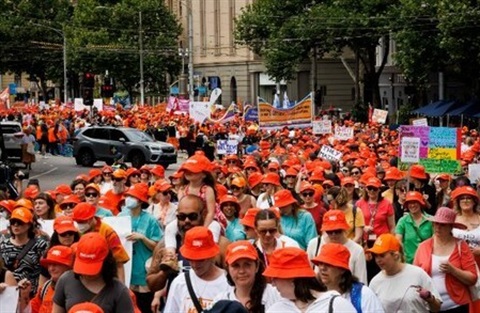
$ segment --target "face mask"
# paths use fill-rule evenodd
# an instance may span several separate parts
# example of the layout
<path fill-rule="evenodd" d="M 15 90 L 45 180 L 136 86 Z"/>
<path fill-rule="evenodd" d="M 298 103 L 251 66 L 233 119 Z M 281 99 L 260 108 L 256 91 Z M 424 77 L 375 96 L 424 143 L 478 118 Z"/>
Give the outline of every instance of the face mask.
<path fill-rule="evenodd" d="M 77 223 L 77 227 L 80 233 L 83 234 L 89 231 L 90 227 L 89 223 Z"/>
<path fill-rule="evenodd" d="M 138 206 L 139 205 L 139 201 L 136 198 L 132 197 L 127 197 L 125 201 L 125 205 L 124 206 L 125 209 L 130 210 Z"/>

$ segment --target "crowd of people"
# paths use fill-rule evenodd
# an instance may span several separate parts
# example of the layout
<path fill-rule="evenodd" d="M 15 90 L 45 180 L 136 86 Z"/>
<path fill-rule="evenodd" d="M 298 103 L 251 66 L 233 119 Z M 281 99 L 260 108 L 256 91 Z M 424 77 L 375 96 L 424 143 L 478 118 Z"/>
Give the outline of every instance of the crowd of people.
<path fill-rule="evenodd" d="M 147 127 L 145 111 L 141 110 L 135 114 L 127 111 L 97 116 L 98 121 L 134 126 L 158 136 L 164 126 L 171 127 L 160 139 L 174 143 L 190 155 L 171 176 L 159 165 L 136 168 L 103 167 L 75 177 L 51 190 L 43 190 L 39 181 L 31 181 L 20 189 L 20 196 L 14 199 L 7 189 L 0 191 L 0 225 L 5 225 L 0 234 L 0 292 L 11 286 L 19 287 L 18 312 L 79 312 L 78 306 L 88 306 L 81 312 L 197 312 L 213 308 L 222 312 L 477 312 L 480 308 L 475 291 L 480 261 L 480 231 L 479 191 L 466 172 L 454 176 L 444 173 L 427 173 L 422 165 L 416 164 L 403 171 L 398 168 L 398 133 L 386 126 L 341 120 L 335 122 L 356 128 L 354 138 L 340 142 L 329 135 L 314 135 L 311 129 L 265 131 L 235 118 L 227 127 L 207 124 L 189 126 L 188 117 L 179 117 L 158 113 L 158 123 Z M 133 243 L 132 254 L 127 253 L 119 236 L 106 220 L 116 216 L 130 216 L 132 232 L 124 238 Z M 462 167 L 474 162 L 480 150 L 475 131 L 464 130 L 464 142 L 462 146 Z M 238 155 L 212 155 L 210 143 L 230 136 L 239 140 Z M 321 145 L 328 145 L 343 153 L 342 159 L 333 161 L 318 157 Z M 36 130 L 35 124 L 46 117 L 33 114 L 21 120 L 25 126 Z M 81 116 L 66 116 L 76 128 L 91 122 Z M 50 219 L 53 224 L 53 234 L 46 233 L 41 224 Z M 125 264 L 131 260 L 131 281 L 126 281 Z M 184 127 L 191 133 L 187 140 L 175 132 Z"/>

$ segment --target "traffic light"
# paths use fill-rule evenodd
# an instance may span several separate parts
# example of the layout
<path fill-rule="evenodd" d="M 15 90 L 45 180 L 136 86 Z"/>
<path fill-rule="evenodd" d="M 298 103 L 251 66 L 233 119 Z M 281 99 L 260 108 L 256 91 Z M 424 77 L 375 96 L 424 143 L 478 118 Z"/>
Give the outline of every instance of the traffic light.
<path fill-rule="evenodd" d="M 95 75 L 91 73 L 84 73 L 83 86 L 85 88 L 94 88 L 95 84 Z"/>
<path fill-rule="evenodd" d="M 112 85 L 102 85 L 101 88 L 101 97 L 104 98 L 109 98 L 113 97 L 113 93 L 114 93 Z"/>
<path fill-rule="evenodd" d="M 89 88 L 83 87 L 82 93 L 83 103 L 83 104 L 87 106 L 91 106 L 94 104 L 93 89 L 94 88 Z"/>

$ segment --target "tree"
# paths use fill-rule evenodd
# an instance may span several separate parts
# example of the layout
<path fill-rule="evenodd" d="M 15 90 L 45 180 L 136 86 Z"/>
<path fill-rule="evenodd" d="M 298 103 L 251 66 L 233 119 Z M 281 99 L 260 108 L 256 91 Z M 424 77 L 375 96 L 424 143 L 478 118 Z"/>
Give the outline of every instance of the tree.
<path fill-rule="evenodd" d="M 17 74 L 28 73 L 32 79 L 39 80 L 41 92 L 45 95 L 46 85 L 47 80 L 62 83 L 63 79 L 63 58 L 62 54 L 63 40 L 62 32 L 64 23 L 71 17 L 71 8 L 69 0 L 44 0 L 40 1 L 26 0 L 11 1 L 5 0 L 0 0 L 0 9 L 3 13 L 0 22 L 0 37 L 2 41 L 0 48 L 0 73 L 12 72 Z"/>
<path fill-rule="evenodd" d="M 163 1 L 157 0 L 134 0 L 106 1 L 84 0 L 79 1 L 75 9 L 69 34 L 72 38 L 72 66 L 79 72 L 87 71 L 98 74 L 102 74 L 106 71 L 131 95 L 135 94 L 140 80 L 139 66 L 140 62 L 139 36 L 142 36 L 143 48 L 144 83 L 146 92 L 158 94 L 167 91 L 166 80 L 167 73 L 178 73 L 180 66 L 180 62 L 177 52 L 177 39 L 181 32 L 181 26 L 170 11 L 166 7 Z M 142 25 L 140 25 L 140 15 L 142 19 Z"/>

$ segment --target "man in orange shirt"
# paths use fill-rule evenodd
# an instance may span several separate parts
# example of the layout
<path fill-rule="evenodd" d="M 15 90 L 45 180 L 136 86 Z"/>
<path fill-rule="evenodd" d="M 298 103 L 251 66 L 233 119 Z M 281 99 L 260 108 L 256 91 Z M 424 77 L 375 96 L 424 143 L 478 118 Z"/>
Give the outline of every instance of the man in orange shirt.
<path fill-rule="evenodd" d="M 95 206 L 86 202 L 81 202 L 74 207 L 73 214 L 73 218 L 76 223 L 77 221 L 77 227 L 81 235 L 91 232 L 98 232 L 105 238 L 113 255 L 117 262 L 118 277 L 123 283 L 125 280 L 124 263 L 128 262 L 130 258 L 123 246 L 118 235 L 112 227 L 101 221 L 101 219 L 95 216 L 96 210 Z"/>
<path fill-rule="evenodd" d="M 112 205 L 115 209 L 111 211 L 115 217 L 120 212 L 119 207 L 120 203 L 124 197 L 124 194 L 126 190 L 125 182 L 126 184 L 127 175 L 126 170 L 118 169 L 113 172 L 112 178 L 113 176 L 113 188 L 106 192 L 105 197 L 109 199 Z"/>

